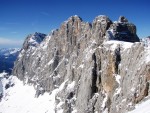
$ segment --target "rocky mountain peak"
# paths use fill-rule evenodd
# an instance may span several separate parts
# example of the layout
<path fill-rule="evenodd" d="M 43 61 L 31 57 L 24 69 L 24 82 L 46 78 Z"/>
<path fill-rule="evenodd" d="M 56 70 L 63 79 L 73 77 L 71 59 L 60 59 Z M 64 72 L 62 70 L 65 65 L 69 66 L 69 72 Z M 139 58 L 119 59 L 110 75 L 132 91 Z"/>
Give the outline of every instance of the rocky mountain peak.
<path fill-rule="evenodd" d="M 129 23 L 127 19 L 123 16 L 120 16 L 118 21 L 116 21 L 112 24 L 111 25 L 108 31 L 107 32 L 107 36 L 109 39 L 107 40 L 117 40 L 131 42 L 138 42 L 140 41 L 139 38 L 136 33 L 136 27 L 133 23 Z"/>
<path fill-rule="evenodd" d="M 58 112 L 69 113 L 73 112 L 78 113 L 101 113 L 105 112 L 110 113 L 124 113 L 128 110 L 133 108 L 134 104 L 142 100 L 146 96 L 148 95 L 148 81 L 150 80 L 149 65 L 150 60 L 148 59 L 149 57 L 148 51 L 144 46 L 144 44 L 140 43 L 137 35 L 136 34 L 136 27 L 134 24 L 127 22 L 124 17 L 120 18 L 121 22 L 113 22 L 106 16 L 102 15 L 95 18 L 92 23 L 84 22 L 80 17 L 76 16 L 71 17 L 60 26 L 60 28 L 54 31 L 49 35 L 42 34 L 36 33 L 27 37 L 22 50 L 17 61 L 16 62 L 12 73 L 25 83 L 33 84 L 36 89 L 36 95 L 37 97 L 45 92 L 51 92 L 55 89 L 59 89 L 55 97 L 55 111 Z M 130 106 L 132 102 L 132 106 Z"/>
<path fill-rule="evenodd" d="M 82 18 L 77 15 L 75 15 L 70 17 L 69 17 L 67 21 L 65 21 L 67 25 L 68 24 L 72 24 L 72 25 L 77 23 L 81 23 L 83 21 Z"/>
<path fill-rule="evenodd" d="M 98 16 L 94 19 L 93 23 L 96 22 L 103 22 L 101 23 L 111 22 L 111 21 L 108 16 L 104 15 L 100 15 Z"/>
<path fill-rule="evenodd" d="M 26 38 L 24 43 L 23 46 L 24 49 L 28 49 L 26 48 L 33 46 L 31 47 L 36 47 L 43 41 L 46 36 L 47 35 L 42 33 L 36 32 L 35 33 L 28 35 L 27 38 Z"/>
<path fill-rule="evenodd" d="M 80 16 L 76 15 L 70 17 L 69 16 L 68 21 L 82 21 L 82 18 Z"/>
<path fill-rule="evenodd" d="M 104 15 L 100 15 L 96 17 L 93 22 L 93 27 L 95 27 L 95 25 L 99 26 L 101 28 L 102 32 L 104 32 L 105 33 L 108 28 L 109 28 L 112 23 L 112 22 L 109 18 L 109 17 Z"/>
<path fill-rule="evenodd" d="M 120 16 L 118 22 L 122 23 L 123 22 L 128 22 L 128 19 L 126 17 L 122 16 Z"/>

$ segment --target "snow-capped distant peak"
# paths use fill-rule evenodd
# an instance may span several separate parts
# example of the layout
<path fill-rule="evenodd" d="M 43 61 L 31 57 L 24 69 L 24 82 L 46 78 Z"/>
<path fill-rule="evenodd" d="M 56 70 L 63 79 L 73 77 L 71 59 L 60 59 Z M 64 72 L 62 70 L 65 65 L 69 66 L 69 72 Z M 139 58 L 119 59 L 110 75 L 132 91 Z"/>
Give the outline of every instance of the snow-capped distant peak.
<path fill-rule="evenodd" d="M 46 34 L 42 34 L 42 33 L 35 32 L 35 33 L 28 36 L 27 39 L 27 43 L 31 46 L 37 46 L 43 41 L 46 36 Z"/>
<path fill-rule="evenodd" d="M 4 48 L 0 49 L 0 55 L 8 56 L 11 55 L 18 53 L 20 50 L 20 48 Z"/>
<path fill-rule="evenodd" d="M 10 73 L 11 72 L 14 65 L 14 63 L 17 58 L 20 51 L 20 48 L 2 48 L 4 49 L 0 49 L 0 72 L 6 71 L 6 72 Z"/>

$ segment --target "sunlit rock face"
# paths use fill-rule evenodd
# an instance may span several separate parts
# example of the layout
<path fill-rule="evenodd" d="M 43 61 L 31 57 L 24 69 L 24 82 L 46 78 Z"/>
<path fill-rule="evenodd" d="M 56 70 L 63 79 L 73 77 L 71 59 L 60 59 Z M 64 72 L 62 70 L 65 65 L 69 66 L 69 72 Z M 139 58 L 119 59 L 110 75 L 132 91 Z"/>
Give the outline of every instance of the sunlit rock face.
<path fill-rule="evenodd" d="M 134 105 L 135 104 L 141 101 L 144 97 L 149 95 L 150 64 L 149 53 L 149 49 L 146 48 L 143 43 L 139 42 L 139 39 L 136 34 L 136 26 L 128 21 L 125 17 L 120 17 L 118 22 L 112 22 L 107 16 L 101 15 L 95 18 L 92 23 L 85 22 L 79 17 L 75 15 L 71 17 L 66 21 L 61 24 L 60 28 L 51 32 L 50 34 L 46 35 L 39 33 L 34 34 L 27 37 L 17 60 L 15 63 L 15 66 L 12 73 L 25 83 L 33 84 L 37 92 L 37 97 L 45 92 L 51 92 L 55 89 L 60 88 L 55 97 L 56 103 L 55 111 L 59 113 L 60 111 L 64 113 L 104 113 L 124 113 L 129 110 L 133 109 Z"/>

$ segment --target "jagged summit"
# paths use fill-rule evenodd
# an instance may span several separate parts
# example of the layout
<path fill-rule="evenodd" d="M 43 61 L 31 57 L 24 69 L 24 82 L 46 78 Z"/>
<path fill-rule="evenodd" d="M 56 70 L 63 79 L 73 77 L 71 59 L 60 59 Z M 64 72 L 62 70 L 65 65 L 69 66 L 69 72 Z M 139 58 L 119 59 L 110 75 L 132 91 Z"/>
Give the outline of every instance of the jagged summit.
<path fill-rule="evenodd" d="M 96 37 L 100 37 L 101 42 L 103 42 L 105 40 L 117 40 L 131 42 L 138 42 L 140 41 L 137 35 L 136 34 L 136 26 L 133 24 L 128 22 L 128 19 L 123 16 L 120 16 L 118 21 L 112 22 L 109 18 L 108 16 L 104 15 L 100 15 L 98 16 L 94 19 L 92 23 L 87 23 L 91 28 L 90 27 L 91 31 L 92 29 L 93 37 L 95 37 L 94 32 L 99 32 L 99 36 Z M 68 29 L 67 31 L 69 31 L 73 26 L 73 29 L 79 28 L 81 26 L 82 22 L 84 26 L 85 21 L 84 23 L 82 20 L 79 16 L 75 15 L 76 16 L 71 16 L 66 22 L 66 23 L 70 23 L 70 25 L 67 25 Z M 106 36 L 105 38 L 103 37 Z M 96 31 L 93 31 L 94 30 Z"/>
<path fill-rule="evenodd" d="M 127 22 L 128 22 L 128 19 L 123 16 L 120 16 L 118 22 L 122 23 Z"/>
<path fill-rule="evenodd" d="M 101 21 L 101 22 L 106 20 L 106 21 L 110 22 L 108 21 L 111 21 L 108 16 L 104 15 L 100 15 L 98 16 L 93 20 L 96 21 Z"/>
<path fill-rule="evenodd" d="M 108 30 L 107 32 L 107 36 L 108 40 L 117 40 L 131 42 L 138 42 L 140 41 L 139 38 L 136 33 L 136 26 L 133 24 L 128 22 L 128 18 L 127 20 L 124 16 L 120 16 L 118 21 L 116 21 L 112 24 L 111 25 Z"/>
<path fill-rule="evenodd" d="M 95 32 L 100 32 L 101 37 L 103 37 L 106 33 L 106 32 L 109 28 L 112 23 L 112 22 L 109 18 L 109 17 L 104 15 L 101 15 L 97 16 L 94 20 L 92 24 L 92 28 L 97 30 L 99 30 Z M 104 39 L 103 38 L 103 40 L 104 40 Z"/>
<path fill-rule="evenodd" d="M 69 19 L 74 19 L 81 20 L 82 22 L 82 18 L 80 16 L 76 15 L 69 17 Z"/>
<path fill-rule="evenodd" d="M 128 22 L 128 21 L 124 16 L 120 16 L 118 21 L 114 22 L 111 21 L 108 16 L 104 15 L 100 15 L 95 18 L 92 23 L 84 22 L 81 17 L 77 16 L 79 15 L 76 15 L 69 17 L 68 20 L 63 23 L 60 28 L 55 30 L 50 34 L 48 35 L 61 35 L 59 34 L 68 35 L 73 35 L 69 37 L 66 39 L 71 41 L 70 43 L 77 43 L 75 42 L 71 42 L 74 40 L 76 40 L 77 37 L 82 34 L 82 32 L 88 32 L 89 35 L 84 35 L 86 36 L 96 38 L 96 40 L 98 43 L 102 43 L 105 40 L 117 40 L 131 42 L 139 42 L 139 39 L 137 35 L 136 34 L 136 26 L 133 24 Z M 34 38 L 29 38 L 33 40 L 28 41 L 31 42 L 34 46 L 37 45 L 36 46 L 44 39 L 38 38 L 38 36 L 42 37 L 46 37 L 41 33 L 35 32 L 34 34 L 27 36 L 30 37 L 36 37 L 37 41 L 32 41 L 36 39 Z M 38 44 L 33 44 L 35 43 L 33 42 L 38 42 Z M 97 38 L 97 37 L 99 37 L 98 41 Z M 74 38 L 72 37 L 76 37 L 76 38 Z M 90 36 L 91 35 L 93 36 Z"/>
<path fill-rule="evenodd" d="M 15 63 L 13 74 L 25 83 L 29 84 L 33 84 L 36 90 L 36 97 L 43 94 L 45 92 L 55 92 L 55 108 L 54 112 L 58 112 L 69 113 L 73 112 L 76 113 L 101 113 L 105 112 L 110 113 L 124 113 L 129 110 L 133 108 L 135 104 L 142 100 L 142 99 L 148 95 L 149 91 L 149 85 L 148 81 L 150 80 L 149 65 L 150 61 L 149 56 L 150 56 L 149 51 L 142 43 L 138 42 L 139 40 L 136 34 L 136 26 L 126 21 L 124 17 L 119 18 L 121 22 L 113 22 L 106 16 L 100 16 L 96 17 L 94 21 L 90 23 L 82 21 L 78 16 L 72 16 L 65 22 L 56 30 L 52 33 L 46 37 L 45 35 L 34 34 L 26 38 L 23 48 L 20 54 L 18 59 Z M 37 39 L 40 39 L 39 44 Z M 37 46 L 32 46 L 35 44 Z"/>
<path fill-rule="evenodd" d="M 77 15 L 74 15 L 70 17 L 64 22 L 67 23 L 78 21 L 82 22 L 83 21 L 81 17 Z"/>
<path fill-rule="evenodd" d="M 42 33 L 36 32 L 35 33 L 28 35 L 23 45 L 24 48 L 28 48 L 30 46 L 36 47 L 37 46 L 43 41 L 46 36 L 47 35 Z"/>

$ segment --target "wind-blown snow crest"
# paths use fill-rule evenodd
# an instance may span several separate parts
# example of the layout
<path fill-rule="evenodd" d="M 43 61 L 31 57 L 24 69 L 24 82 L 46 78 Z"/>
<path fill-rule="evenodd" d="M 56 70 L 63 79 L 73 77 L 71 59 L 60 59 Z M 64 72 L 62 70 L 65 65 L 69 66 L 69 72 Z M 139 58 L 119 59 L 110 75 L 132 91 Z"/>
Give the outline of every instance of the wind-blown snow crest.
<path fill-rule="evenodd" d="M 134 43 L 122 41 L 111 40 L 109 41 L 104 42 L 104 45 L 111 45 L 110 48 L 112 50 L 114 50 L 118 47 L 116 46 L 120 46 L 125 50 L 129 48 L 131 48 Z"/>

